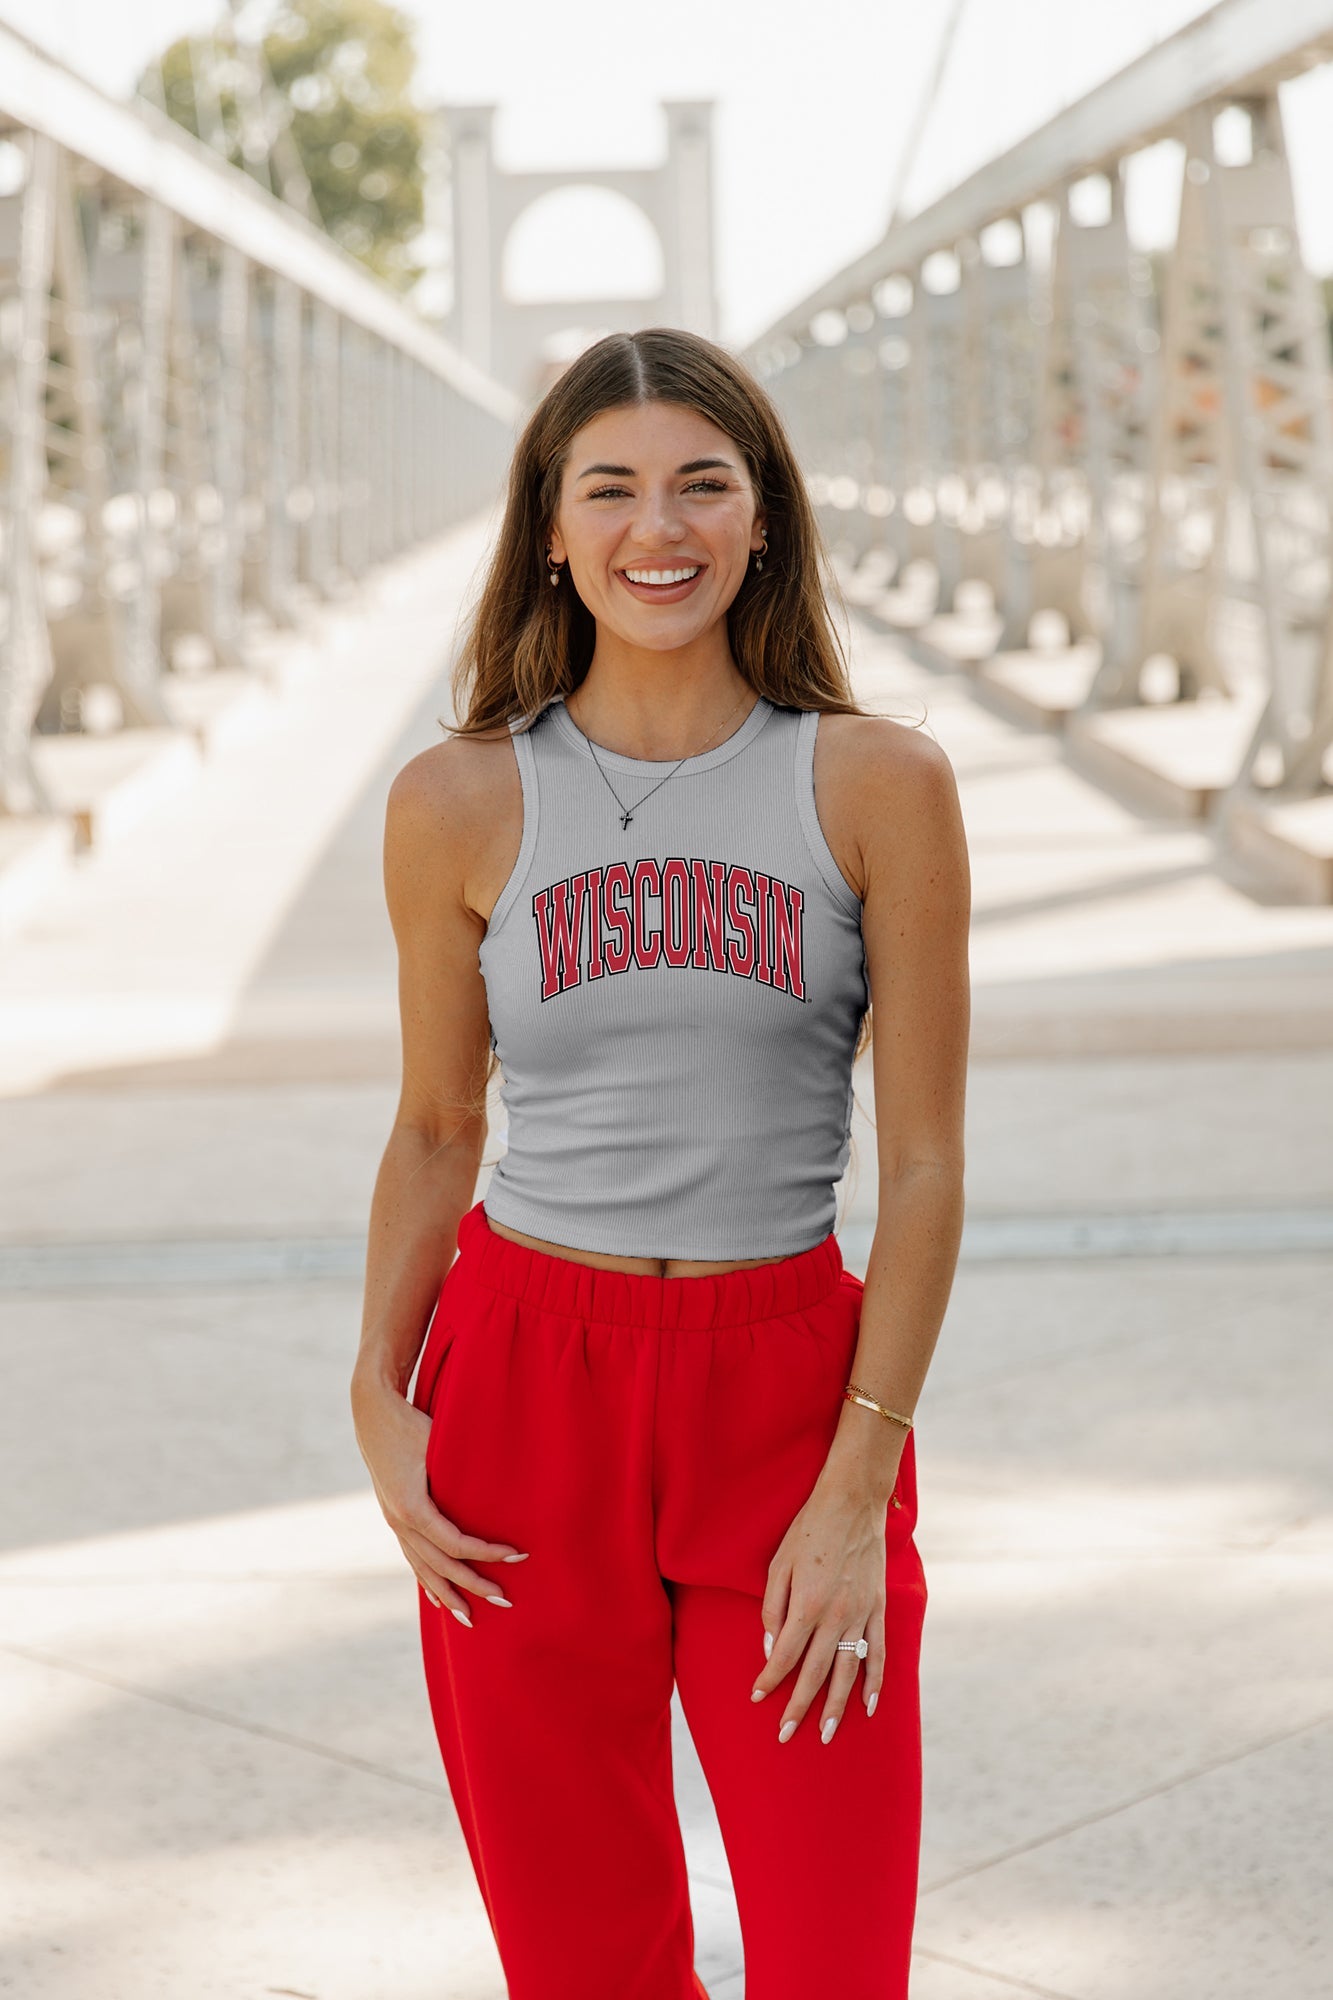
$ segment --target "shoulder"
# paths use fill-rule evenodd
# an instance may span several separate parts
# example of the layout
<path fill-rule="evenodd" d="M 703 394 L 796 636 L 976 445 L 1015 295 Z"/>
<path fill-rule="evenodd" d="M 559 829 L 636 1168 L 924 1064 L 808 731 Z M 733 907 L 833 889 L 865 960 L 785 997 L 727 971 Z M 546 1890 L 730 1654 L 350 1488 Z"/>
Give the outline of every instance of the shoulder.
<path fill-rule="evenodd" d="M 473 911 L 490 881 L 510 863 L 522 820 L 522 790 L 516 756 L 508 728 L 483 735 L 453 735 L 413 756 L 398 770 L 389 787 L 385 811 L 384 866 L 389 897 L 422 895 L 433 903 L 441 894 Z"/>
<path fill-rule="evenodd" d="M 895 877 L 946 851 L 961 859 L 963 836 L 956 780 L 948 754 L 926 730 L 885 716 L 827 713 L 820 715 L 814 755 L 819 812 L 836 852 L 840 844 L 856 871 L 858 888 L 863 898 L 876 878 Z"/>
<path fill-rule="evenodd" d="M 889 782 L 896 788 L 931 790 L 953 786 L 952 767 L 945 751 L 924 728 L 902 723 L 888 716 L 826 712 L 819 717 L 817 751 L 839 782 L 874 790 Z"/>
<path fill-rule="evenodd" d="M 405 834 L 463 836 L 484 825 L 509 786 L 519 793 L 517 761 L 508 729 L 480 735 L 452 735 L 413 756 L 393 777 L 387 797 L 387 821 Z"/>

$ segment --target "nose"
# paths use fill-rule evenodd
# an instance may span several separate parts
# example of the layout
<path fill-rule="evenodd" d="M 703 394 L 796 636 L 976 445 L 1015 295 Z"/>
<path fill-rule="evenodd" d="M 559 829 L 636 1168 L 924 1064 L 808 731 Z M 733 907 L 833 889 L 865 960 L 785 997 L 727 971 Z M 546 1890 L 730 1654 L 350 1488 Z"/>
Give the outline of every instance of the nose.
<path fill-rule="evenodd" d="M 645 549 L 680 543 L 686 531 L 678 498 L 669 486 L 657 491 L 646 490 L 634 512 L 631 529 L 634 540 Z"/>

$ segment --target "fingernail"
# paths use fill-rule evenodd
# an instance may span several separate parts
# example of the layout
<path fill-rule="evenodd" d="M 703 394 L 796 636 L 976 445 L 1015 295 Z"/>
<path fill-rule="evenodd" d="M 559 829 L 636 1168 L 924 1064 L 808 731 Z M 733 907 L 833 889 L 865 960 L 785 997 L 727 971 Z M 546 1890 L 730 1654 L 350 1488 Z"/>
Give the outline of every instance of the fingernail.
<path fill-rule="evenodd" d="M 424 1591 L 432 1605 L 437 1608 L 442 1608 L 441 1601 L 432 1593 L 428 1590 Z"/>
<path fill-rule="evenodd" d="M 837 1726 L 838 1718 L 834 1716 L 826 1719 L 821 1728 L 821 1739 L 823 1743 L 827 1744 L 831 1738 Z"/>
<path fill-rule="evenodd" d="M 783 1724 L 779 1731 L 778 1738 L 779 1743 L 784 1743 L 789 1740 L 798 1725 L 795 1720 L 789 1720 Z"/>
<path fill-rule="evenodd" d="M 752 1689 L 752 1702 L 758 1702 L 765 1698 L 767 1690 L 758 1688 Z"/>
<path fill-rule="evenodd" d="M 463 1612 L 456 1608 L 451 1606 L 450 1609 L 452 1613 L 459 1622 L 471 1629 L 472 1623 L 471 1619 Z"/>
<path fill-rule="evenodd" d="M 516 1563 L 528 1559 L 528 1552 L 508 1554 L 501 1559 L 508 1563 Z"/>
<path fill-rule="evenodd" d="M 766 1658 L 770 1658 L 775 1643 L 773 1633 L 765 1631 L 763 1642 L 763 1648 Z"/>
<path fill-rule="evenodd" d="M 509 1608 L 513 1608 L 510 1600 L 498 1595 L 489 1595 L 487 1601 L 494 1605 Z"/>
<path fill-rule="evenodd" d="M 867 1715 L 872 1716 L 875 1711 L 879 1696 L 877 1690 L 871 1693 L 867 1701 L 866 1706 Z"/>

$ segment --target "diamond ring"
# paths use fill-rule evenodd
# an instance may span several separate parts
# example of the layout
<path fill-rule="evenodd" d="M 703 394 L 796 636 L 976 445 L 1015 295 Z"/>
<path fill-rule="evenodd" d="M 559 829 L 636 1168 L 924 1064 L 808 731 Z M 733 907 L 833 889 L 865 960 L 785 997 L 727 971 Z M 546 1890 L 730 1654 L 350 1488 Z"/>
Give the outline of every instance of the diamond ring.
<path fill-rule="evenodd" d="M 837 1642 L 837 1650 L 853 1650 L 859 1659 L 864 1659 L 868 1653 L 868 1641 L 862 1637 L 856 1640 L 846 1639 Z"/>

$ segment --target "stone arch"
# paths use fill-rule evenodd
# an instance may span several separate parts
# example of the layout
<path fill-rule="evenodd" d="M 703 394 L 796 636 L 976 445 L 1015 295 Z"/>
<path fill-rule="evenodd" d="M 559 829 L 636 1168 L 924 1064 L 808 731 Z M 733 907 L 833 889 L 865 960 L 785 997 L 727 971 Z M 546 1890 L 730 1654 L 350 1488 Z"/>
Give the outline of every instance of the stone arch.
<path fill-rule="evenodd" d="M 549 343 L 552 337 L 585 322 L 602 332 L 669 323 L 716 338 L 711 164 L 713 107 L 710 101 L 664 102 L 668 142 L 665 160 L 651 168 L 510 172 L 496 168 L 493 150 L 494 105 L 444 106 L 438 114 L 449 159 L 453 247 L 453 306 L 443 329 L 467 358 L 522 397 L 536 397 L 549 377 Z M 632 289 L 613 296 L 600 292 L 514 299 L 506 295 L 502 273 L 511 232 L 542 198 L 578 189 L 611 194 L 638 211 L 659 244 L 661 275 L 656 289 Z"/>
<path fill-rule="evenodd" d="M 498 278 L 500 294 L 505 304 L 570 303 L 591 304 L 601 298 L 657 300 L 665 288 L 665 258 L 661 239 L 651 217 L 640 205 L 618 190 L 573 182 L 537 195 L 512 221 L 500 247 Z M 614 253 L 614 266 L 625 282 L 608 286 L 600 273 L 609 263 L 608 250 Z M 520 268 L 525 259 L 534 267 L 530 282 Z M 543 237 L 549 239 L 550 254 L 544 255 Z"/>

